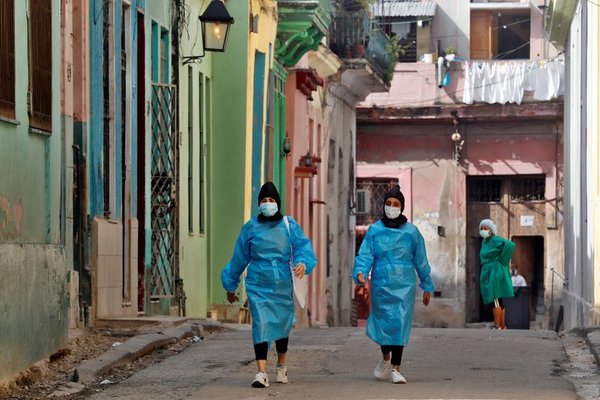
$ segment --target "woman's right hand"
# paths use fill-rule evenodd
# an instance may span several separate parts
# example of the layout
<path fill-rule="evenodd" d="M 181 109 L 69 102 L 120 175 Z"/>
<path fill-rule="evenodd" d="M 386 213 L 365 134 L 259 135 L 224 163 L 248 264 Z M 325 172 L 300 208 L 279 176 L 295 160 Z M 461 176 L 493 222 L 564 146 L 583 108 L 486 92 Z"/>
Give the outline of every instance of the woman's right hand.
<path fill-rule="evenodd" d="M 363 273 L 361 271 L 357 276 L 357 280 L 360 286 L 364 286 L 366 284 L 366 280 Z"/>
<path fill-rule="evenodd" d="M 235 302 L 239 301 L 239 297 L 233 292 L 227 292 L 227 299 L 230 304 L 234 303 Z"/>

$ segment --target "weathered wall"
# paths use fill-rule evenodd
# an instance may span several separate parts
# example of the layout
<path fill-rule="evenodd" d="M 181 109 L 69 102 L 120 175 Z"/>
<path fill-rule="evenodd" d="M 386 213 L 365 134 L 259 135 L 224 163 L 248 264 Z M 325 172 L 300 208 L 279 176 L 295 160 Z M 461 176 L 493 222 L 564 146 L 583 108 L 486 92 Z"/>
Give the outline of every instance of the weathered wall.
<path fill-rule="evenodd" d="M 354 108 L 343 99 L 334 94 L 336 82 L 332 82 L 326 97 L 328 109 L 329 126 L 327 176 L 328 191 L 327 202 L 328 223 L 327 236 L 328 241 L 327 288 L 328 326 L 349 326 L 350 322 L 352 306 L 352 280 L 351 275 L 354 262 L 354 230 L 355 218 L 352 214 L 354 203 L 354 187 L 355 177 L 354 168 L 356 141 L 356 114 Z"/>
<path fill-rule="evenodd" d="M 52 131 L 46 135 L 30 129 L 27 105 L 27 92 L 29 83 L 28 58 L 27 1 L 15 2 L 15 54 L 16 76 L 15 94 L 16 114 L 15 120 L 0 119 L 0 162 L 4 167 L 0 180 L 0 279 L 2 283 L 0 293 L 0 380 L 28 367 L 59 349 L 67 340 L 69 296 L 67 286 L 68 273 L 65 244 L 67 230 L 65 214 L 66 210 L 63 191 L 67 194 L 65 178 L 67 152 L 65 135 L 69 135 L 69 131 L 63 131 L 60 100 L 61 84 L 60 0 L 52 0 L 52 7 L 52 76 Z"/>
<path fill-rule="evenodd" d="M 566 70 L 567 90 L 565 96 L 565 208 L 565 260 L 567 284 L 564 289 L 564 325 L 566 329 L 582 326 L 597 325 L 600 320 L 600 255 L 600 241 L 598 240 L 597 229 L 600 219 L 598 170 L 600 150 L 598 144 L 598 65 L 599 21 L 598 10 L 585 2 L 578 6 L 570 31 L 569 41 L 566 47 Z"/>
<path fill-rule="evenodd" d="M 2 244 L 0 248 L 0 258 L 2 265 L 0 272 L 3 284 L 0 293 L 0 318 L 3 322 L 0 326 L 0 381 L 28 367 L 58 350 L 67 340 L 69 299 L 67 285 L 67 271 L 64 247 L 39 244 L 24 245 Z"/>
<path fill-rule="evenodd" d="M 0 120 L 0 129 L 2 133 L 0 149 L 0 159 L 4 168 L 3 172 L 0 176 L 0 242 L 11 243 L 61 243 L 61 191 L 63 187 L 62 174 L 63 153 L 62 148 L 60 93 L 60 0 L 54 0 L 52 4 L 53 16 L 52 24 L 53 46 L 52 50 L 53 54 L 52 72 L 53 76 L 52 95 L 52 131 L 50 135 L 41 134 L 30 130 L 27 106 L 27 94 L 29 83 L 27 44 L 27 2 L 15 2 L 15 54 L 16 76 L 15 94 L 16 116 L 14 121 Z"/>

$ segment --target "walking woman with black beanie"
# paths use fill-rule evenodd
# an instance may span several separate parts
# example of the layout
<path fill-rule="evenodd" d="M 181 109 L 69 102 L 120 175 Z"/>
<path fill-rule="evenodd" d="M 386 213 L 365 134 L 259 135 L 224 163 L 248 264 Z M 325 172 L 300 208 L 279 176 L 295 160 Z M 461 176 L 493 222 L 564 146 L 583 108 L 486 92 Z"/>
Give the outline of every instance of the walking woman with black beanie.
<path fill-rule="evenodd" d="M 404 347 L 408 344 L 413 316 L 417 275 L 420 281 L 420 288 L 424 291 L 422 300 L 425 307 L 429 304 L 434 285 L 430 277 L 430 268 L 427 258 L 424 239 L 417 228 L 404 217 L 405 198 L 397 184 L 386 194 L 383 206 L 383 214 L 381 220 L 370 226 L 362 243 L 354 264 L 353 277 L 356 284 L 365 285 L 370 273 L 371 285 L 371 311 L 367 323 L 367 336 L 381 346 L 382 358 L 374 370 L 374 374 L 377 379 L 387 379 L 391 360 L 391 382 L 395 384 L 403 384 L 407 382 L 400 372 L 400 368 Z"/>
<path fill-rule="evenodd" d="M 259 214 L 244 225 L 238 238 L 232 259 L 222 272 L 221 277 L 223 286 L 227 293 L 228 302 L 232 303 L 239 300 L 235 293 L 242 273 L 247 267 L 247 273 L 245 281 L 252 321 L 252 333 L 258 372 L 252 383 L 253 387 L 261 388 L 270 386 L 267 371 L 267 355 L 271 341 L 275 341 L 278 358 L 275 382 L 288 383 L 287 368 L 285 364 L 290 331 L 295 320 L 294 309 L 292 275 L 290 260 L 294 261 L 293 272 L 298 278 L 310 274 L 316 264 L 316 258 L 309 240 L 302 231 L 300 226 L 290 217 L 284 217 L 281 213 L 281 203 L 280 196 L 274 184 L 267 181 L 262 187 L 258 197 Z"/>

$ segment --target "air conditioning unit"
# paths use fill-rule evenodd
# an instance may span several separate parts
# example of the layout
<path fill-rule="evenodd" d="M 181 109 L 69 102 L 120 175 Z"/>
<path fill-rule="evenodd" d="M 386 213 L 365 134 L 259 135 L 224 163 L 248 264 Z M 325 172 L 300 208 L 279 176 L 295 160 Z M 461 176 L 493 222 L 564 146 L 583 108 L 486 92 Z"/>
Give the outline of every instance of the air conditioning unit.
<path fill-rule="evenodd" d="M 371 194 L 369 189 L 357 189 L 357 214 L 360 215 L 369 214 L 371 210 Z"/>

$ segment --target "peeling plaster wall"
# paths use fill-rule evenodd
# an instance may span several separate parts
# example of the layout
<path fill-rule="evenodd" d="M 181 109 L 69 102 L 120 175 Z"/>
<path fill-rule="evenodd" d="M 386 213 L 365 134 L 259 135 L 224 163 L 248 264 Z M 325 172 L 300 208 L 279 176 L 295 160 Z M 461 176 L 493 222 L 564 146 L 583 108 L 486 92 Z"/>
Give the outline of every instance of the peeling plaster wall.
<path fill-rule="evenodd" d="M 2 287 L 0 294 L 0 358 L 0 381 L 27 368 L 36 362 L 52 354 L 67 342 L 69 297 L 67 283 L 67 274 L 65 250 L 60 246 L 3 244 L 0 248 L 1 267 L 0 272 Z"/>
<path fill-rule="evenodd" d="M 356 116 L 354 108 L 343 99 L 333 94 L 335 83 L 329 89 L 326 100 L 328 107 L 329 128 L 328 161 L 328 193 L 327 202 L 328 224 L 328 242 L 327 287 L 326 292 L 328 313 L 327 322 L 329 326 L 350 326 L 352 306 L 352 283 L 351 274 L 354 262 L 355 217 L 351 215 L 350 209 L 353 199 L 355 177 L 354 172 L 354 166 L 356 143 Z"/>

